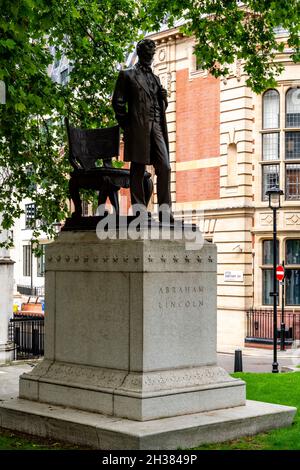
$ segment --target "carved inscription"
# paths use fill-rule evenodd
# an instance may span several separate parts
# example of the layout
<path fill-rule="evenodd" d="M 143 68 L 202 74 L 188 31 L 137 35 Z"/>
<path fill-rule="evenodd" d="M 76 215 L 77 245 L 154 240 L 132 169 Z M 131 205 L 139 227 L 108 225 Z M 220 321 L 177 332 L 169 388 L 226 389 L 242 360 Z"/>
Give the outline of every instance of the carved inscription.
<path fill-rule="evenodd" d="M 185 309 L 198 308 L 203 306 L 203 286 L 197 285 L 194 286 L 188 285 L 184 286 L 165 286 L 159 288 L 159 293 L 160 299 L 158 305 L 161 310 L 168 309 Z"/>

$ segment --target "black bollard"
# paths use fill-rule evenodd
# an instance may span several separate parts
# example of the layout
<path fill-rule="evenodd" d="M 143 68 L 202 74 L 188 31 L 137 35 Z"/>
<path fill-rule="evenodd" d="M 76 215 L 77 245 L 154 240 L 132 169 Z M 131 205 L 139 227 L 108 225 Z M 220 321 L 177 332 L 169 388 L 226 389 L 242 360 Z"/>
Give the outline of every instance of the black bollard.
<path fill-rule="evenodd" d="M 243 372 L 242 357 L 242 352 L 239 348 L 238 350 L 235 350 L 234 368 L 234 372 Z"/>

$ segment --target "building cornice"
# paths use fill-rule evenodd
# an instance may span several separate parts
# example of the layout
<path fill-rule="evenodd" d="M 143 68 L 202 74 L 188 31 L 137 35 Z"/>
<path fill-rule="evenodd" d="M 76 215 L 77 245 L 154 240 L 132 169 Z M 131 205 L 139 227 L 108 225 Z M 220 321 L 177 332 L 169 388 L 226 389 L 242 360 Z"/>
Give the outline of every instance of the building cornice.
<path fill-rule="evenodd" d="M 179 27 L 176 27 L 169 29 L 147 35 L 147 38 L 149 38 L 156 42 L 158 44 L 167 42 L 173 40 L 178 39 L 182 39 L 185 35 L 181 32 Z"/>
<path fill-rule="evenodd" d="M 255 208 L 251 206 L 230 206 L 228 207 L 224 207 L 216 209 L 205 209 L 203 210 L 205 217 L 209 216 L 210 217 L 216 217 L 216 218 L 220 217 L 224 218 L 225 217 L 235 217 L 246 214 L 250 216 L 254 216 Z"/>

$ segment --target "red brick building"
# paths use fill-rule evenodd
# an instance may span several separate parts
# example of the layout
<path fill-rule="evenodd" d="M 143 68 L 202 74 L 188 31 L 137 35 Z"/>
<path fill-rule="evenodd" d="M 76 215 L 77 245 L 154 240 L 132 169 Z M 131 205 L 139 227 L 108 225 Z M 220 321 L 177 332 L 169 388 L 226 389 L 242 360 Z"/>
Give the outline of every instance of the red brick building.
<path fill-rule="evenodd" d="M 277 183 L 285 193 L 278 216 L 279 261 L 285 260 L 289 273 L 286 283 L 287 297 L 285 301 L 285 309 L 296 314 L 300 309 L 300 98 L 297 93 L 297 77 L 300 71 L 300 66 L 293 63 L 290 58 L 290 52 L 287 48 L 278 58 L 284 65 L 284 72 L 279 76 L 277 88 L 258 96 L 248 88 L 241 61 L 237 61 L 231 67 L 229 76 L 224 79 L 216 79 L 197 66 L 193 38 L 183 36 L 176 27 L 150 36 L 158 44 L 154 67 L 169 95 L 169 105 L 167 111 L 172 172 L 172 196 L 174 212 L 179 216 L 182 210 L 189 214 L 193 210 L 202 217 L 201 226 L 206 238 L 216 243 L 218 250 L 218 349 L 231 349 L 243 345 L 247 334 L 247 312 L 252 309 L 271 309 L 272 299 L 269 294 L 271 289 L 272 263 L 269 255 L 272 236 L 272 213 L 268 206 L 265 191 Z M 281 39 L 287 37 L 286 31 L 277 31 Z M 300 320 L 294 329 L 300 338 Z"/>

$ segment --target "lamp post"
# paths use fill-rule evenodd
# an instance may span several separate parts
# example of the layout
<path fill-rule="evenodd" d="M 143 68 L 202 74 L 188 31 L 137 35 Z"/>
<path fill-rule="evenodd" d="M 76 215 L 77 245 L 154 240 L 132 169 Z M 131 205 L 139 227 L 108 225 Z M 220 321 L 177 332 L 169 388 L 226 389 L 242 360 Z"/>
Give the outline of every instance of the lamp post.
<path fill-rule="evenodd" d="M 269 206 L 273 213 L 273 290 L 270 294 L 273 298 L 273 356 L 272 373 L 278 373 L 277 350 L 277 300 L 278 296 L 277 287 L 276 273 L 277 261 L 277 247 L 276 243 L 277 237 L 277 226 L 276 213 L 280 207 L 280 198 L 283 193 L 284 192 L 277 187 L 274 187 L 269 190 L 266 193 L 269 199 Z"/>
<path fill-rule="evenodd" d="M 62 224 L 59 222 L 54 222 L 52 225 L 56 234 L 60 233 Z"/>
<path fill-rule="evenodd" d="M 285 349 L 285 330 L 284 313 L 285 295 L 285 276 L 284 276 L 281 282 L 282 288 L 282 298 L 281 317 L 281 345 L 280 349 L 284 351 Z M 282 264 L 283 270 L 284 268 L 284 261 L 283 259 Z"/>

